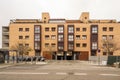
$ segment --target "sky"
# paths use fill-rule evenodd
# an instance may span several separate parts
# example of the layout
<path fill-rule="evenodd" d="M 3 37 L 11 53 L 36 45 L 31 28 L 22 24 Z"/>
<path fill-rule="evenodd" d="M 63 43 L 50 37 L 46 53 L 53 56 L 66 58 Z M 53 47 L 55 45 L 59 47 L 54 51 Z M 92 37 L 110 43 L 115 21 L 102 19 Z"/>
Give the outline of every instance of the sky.
<path fill-rule="evenodd" d="M 50 16 L 50 18 L 57 18 L 74 19 L 79 19 L 81 13 L 84 12 L 89 12 L 90 14 L 90 19 L 117 19 L 115 20 L 120 21 L 120 0 L 0 0 L 0 49 L 2 46 L 2 26 L 9 26 L 9 23 L 11 19 L 41 19 L 41 13 L 44 12 L 49 12 Z"/>

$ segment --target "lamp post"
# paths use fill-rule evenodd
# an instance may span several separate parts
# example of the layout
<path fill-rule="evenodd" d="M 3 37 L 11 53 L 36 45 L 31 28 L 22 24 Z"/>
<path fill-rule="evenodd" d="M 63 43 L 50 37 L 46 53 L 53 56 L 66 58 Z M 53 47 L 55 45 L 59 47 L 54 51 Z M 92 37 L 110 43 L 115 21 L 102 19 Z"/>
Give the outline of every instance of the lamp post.
<path fill-rule="evenodd" d="M 14 53 L 14 51 L 12 57 L 13 65 L 15 60 Z"/>
<path fill-rule="evenodd" d="M 101 50 L 99 48 L 98 50 L 98 65 L 100 65 L 100 54 Z"/>
<path fill-rule="evenodd" d="M 19 63 L 18 59 L 18 55 L 19 51 L 17 49 L 16 52 L 16 62 Z"/>

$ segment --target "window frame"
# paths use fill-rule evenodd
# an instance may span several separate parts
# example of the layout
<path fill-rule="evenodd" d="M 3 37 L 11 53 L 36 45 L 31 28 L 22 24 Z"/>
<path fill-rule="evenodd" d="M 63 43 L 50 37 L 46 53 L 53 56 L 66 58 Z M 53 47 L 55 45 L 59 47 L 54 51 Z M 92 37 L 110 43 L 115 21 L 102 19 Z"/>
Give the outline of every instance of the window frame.
<path fill-rule="evenodd" d="M 69 36 L 68 34 L 68 41 L 74 41 L 74 35 L 70 34 Z"/>
<path fill-rule="evenodd" d="M 45 35 L 45 40 L 51 39 L 50 38 L 50 36 L 49 35 Z"/>
<path fill-rule="evenodd" d="M 49 31 L 49 27 L 45 27 L 45 31 L 48 32 Z"/>
<path fill-rule="evenodd" d="M 49 43 L 45 43 L 45 47 L 49 47 Z"/>
<path fill-rule="evenodd" d="M 27 43 L 26 42 L 25 47 L 29 47 L 29 44 Z"/>
<path fill-rule="evenodd" d="M 74 27 L 73 26 L 69 26 L 68 29 L 68 33 L 74 33 Z"/>
<path fill-rule="evenodd" d="M 80 40 L 80 35 L 76 35 L 76 40 Z"/>
<path fill-rule="evenodd" d="M 51 46 L 54 47 L 57 45 L 55 43 L 51 43 Z"/>
<path fill-rule="evenodd" d="M 19 32 L 22 32 L 23 30 L 23 28 L 19 28 Z"/>
<path fill-rule="evenodd" d="M 19 39 L 23 39 L 23 35 L 22 37 L 20 34 Z"/>
<path fill-rule="evenodd" d="M 57 28 L 53 27 L 52 26 L 51 31 L 55 32 L 57 30 L 55 29 Z"/>
<path fill-rule="evenodd" d="M 80 43 L 76 43 L 76 47 L 80 47 Z"/>
<path fill-rule="evenodd" d="M 87 39 L 87 35 L 82 35 L 82 40 L 86 40 Z"/>
<path fill-rule="evenodd" d="M 98 46 L 97 42 L 93 42 L 92 45 L 92 49 L 95 50 L 99 47 Z"/>
<path fill-rule="evenodd" d="M 76 28 L 76 32 L 80 31 L 80 28 Z"/>
<path fill-rule="evenodd" d="M 59 34 L 58 37 L 58 41 L 64 41 L 64 35 L 63 34 Z"/>
<path fill-rule="evenodd" d="M 107 31 L 107 27 L 103 27 L 102 30 L 102 31 L 106 32 L 104 31 Z"/>
<path fill-rule="evenodd" d="M 29 35 L 27 35 L 26 34 L 25 39 L 29 39 Z"/>
<path fill-rule="evenodd" d="M 82 47 L 86 48 L 84 47 L 87 47 L 87 43 L 83 43 L 82 46 Z"/>
<path fill-rule="evenodd" d="M 107 35 L 102 35 L 102 39 L 104 40 L 107 40 Z"/>
<path fill-rule="evenodd" d="M 82 28 L 82 31 L 85 32 L 87 31 L 87 28 Z"/>
<path fill-rule="evenodd" d="M 64 27 L 63 26 L 59 26 L 58 29 L 58 33 L 63 33 L 64 31 Z"/>
<path fill-rule="evenodd" d="M 98 33 L 98 27 L 94 26 L 93 28 L 92 26 L 92 33 Z"/>
<path fill-rule="evenodd" d="M 30 29 L 29 28 L 25 28 L 25 31 L 28 32 L 29 32 Z"/>
<path fill-rule="evenodd" d="M 115 29 L 113 27 L 109 27 L 109 31 L 113 31 Z"/>
<path fill-rule="evenodd" d="M 56 39 L 56 35 L 51 35 L 51 39 L 54 40 Z"/>

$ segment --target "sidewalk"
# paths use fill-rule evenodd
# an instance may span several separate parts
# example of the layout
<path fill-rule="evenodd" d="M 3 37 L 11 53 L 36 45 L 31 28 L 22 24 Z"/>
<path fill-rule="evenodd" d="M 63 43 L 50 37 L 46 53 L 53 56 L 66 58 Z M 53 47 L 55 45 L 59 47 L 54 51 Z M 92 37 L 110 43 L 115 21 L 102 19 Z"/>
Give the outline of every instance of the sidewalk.
<path fill-rule="evenodd" d="M 14 62 L 10 62 L 8 63 L 4 63 L 0 64 L 0 69 L 3 68 L 9 67 L 12 66 L 21 65 L 25 65 L 27 64 L 30 65 L 28 64 L 33 65 L 44 65 L 49 63 L 45 62 L 23 62 L 15 63 L 17 62 L 12 63 Z"/>
<path fill-rule="evenodd" d="M 10 66 L 14 66 L 11 64 L 0 64 L 0 69 L 3 68 L 9 67 Z"/>
<path fill-rule="evenodd" d="M 17 62 L 13 63 L 13 62 L 8 63 L 0 64 L 0 68 L 4 68 L 12 66 L 20 65 L 24 65 L 28 64 L 33 65 L 44 65 L 48 64 L 55 65 L 53 64 L 64 65 L 74 65 L 79 66 L 86 65 L 86 66 L 91 65 L 91 66 L 94 65 L 104 65 L 100 63 L 100 64 L 97 63 L 99 62 L 90 61 L 86 61 L 72 60 L 69 61 L 65 60 L 56 61 L 54 60 L 48 60 L 50 61 L 40 62 L 34 62 L 36 61 L 32 62 L 23 62 L 15 63 Z M 105 64 L 104 66 L 106 66 Z M 79 64 L 80 65 L 78 65 L 78 64 Z"/>

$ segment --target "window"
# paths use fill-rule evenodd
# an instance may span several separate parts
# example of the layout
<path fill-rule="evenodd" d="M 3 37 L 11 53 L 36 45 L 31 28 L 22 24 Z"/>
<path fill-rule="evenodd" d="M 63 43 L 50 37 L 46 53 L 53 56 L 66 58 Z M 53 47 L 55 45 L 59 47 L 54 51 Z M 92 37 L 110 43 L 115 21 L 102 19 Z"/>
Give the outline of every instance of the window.
<path fill-rule="evenodd" d="M 49 31 L 49 28 L 45 28 L 45 31 Z"/>
<path fill-rule="evenodd" d="M 97 33 L 98 32 L 98 28 L 96 27 L 92 27 L 92 33 Z"/>
<path fill-rule="evenodd" d="M 109 48 L 113 48 L 113 44 L 109 44 L 109 46 L 108 44 Z"/>
<path fill-rule="evenodd" d="M 108 56 L 109 55 L 113 55 L 113 52 L 109 52 Z M 103 52 L 103 55 L 107 55 L 107 52 Z"/>
<path fill-rule="evenodd" d="M 74 48 L 74 44 L 73 43 L 69 43 L 68 45 L 68 49 L 73 49 Z"/>
<path fill-rule="evenodd" d="M 76 40 L 79 40 L 80 39 L 80 35 L 76 35 Z"/>
<path fill-rule="evenodd" d="M 107 31 L 107 27 L 103 27 L 103 31 Z"/>
<path fill-rule="evenodd" d="M 51 35 L 51 39 L 54 40 L 56 37 L 56 35 Z"/>
<path fill-rule="evenodd" d="M 35 34 L 35 41 L 40 41 L 40 35 L 39 34 Z"/>
<path fill-rule="evenodd" d="M 74 28 L 72 27 L 68 27 L 68 33 L 73 33 L 74 32 Z"/>
<path fill-rule="evenodd" d="M 115 37 L 113 35 L 109 35 L 109 39 L 113 39 Z"/>
<path fill-rule="evenodd" d="M 35 26 L 35 33 L 40 33 L 40 26 Z"/>
<path fill-rule="evenodd" d="M 91 56 L 96 56 L 97 54 L 96 55 L 96 50 L 92 51 L 91 52 Z"/>
<path fill-rule="evenodd" d="M 103 44 L 103 47 L 106 48 L 107 44 Z"/>
<path fill-rule="evenodd" d="M 29 47 L 29 44 L 25 44 L 26 47 Z"/>
<path fill-rule="evenodd" d="M 94 42 L 92 44 L 92 49 L 97 49 L 97 44 L 98 43 Z"/>
<path fill-rule="evenodd" d="M 85 28 L 83 28 L 84 33 L 87 29 Z"/>
<path fill-rule="evenodd" d="M 58 28 L 58 33 L 63 33 L 63 26 L 59 27 Z"/>
<path fill-rule="evenodd" d="M 107 35 L 103 35 L 102 38 L 104 40 L 108 39 L 107 38 Z"/>
<path fill-rule="evenodd" d="M 80 43 L 76 43 L 76 47 L 80 47 Z"/>
<path fill-rule="evenodd" d="M 82 47 L 87 47 L 87 45 L 88 44 L 84 43 L 83 42 Z"/>
<path fill-rule="evenodd" d="M 45 35 L 45 39 L 49 39 L 49 35 Z"/>
<path fill-rule="evenodd" d="M 87 35 L 82 35 L 82 39 L 84 40 L 87 39 Z"/>
<path fill-rule="evenodd" d="M 23 39 L 23 36 L 19 36 L 19 39 Z"/>
<path fill-rule="evenodd" d="M 92 34 L 91 41 L 94 42 L 98 41 L 98 35 L 96 34 Z"/>
<path fill-rule="evenodd" d="M 61 34 L 62 35 L 58 35 L 58 41 L 63 41 L 63 35 Z"/>
<path fill-rule="evenodd" d="M 103 55 L 107 55 L 107 52 L 103 52 Z"/>
<path fill-rule="evenodd" d="M 109 55 L 113 55 L 113 52 L 109 52 Z"/>
<path fill-rule="evenodd" d="M 58 49 L 63 49 L 63 46 L 58 46 Z"/>
<path fill-rule="evenodd" d="M 68 41 L 73 41 L 74 38 L 73 35 L 68 35 Z"/>
<path fill-rule="evenodd" d="M 76 31 L 80 31 L 80 28 L 76 28 Z"/>
<path fill-rule="evenodd" d="M 45 43 L 45 47 L 49 47 L 49 43 Z"/>
<path fill-rule="evenodd" d="M 56 47 L 54 46 L 57 44 L 53 43 L 51 45 L 52 47 Z"/>
<path fill-rule="evenodd" d="M 23 44 L 19 44 L 19 47 L 23 47 Z"/>
<path fill-rule="evenodd" d="M 19 28 L 20 33 L 22 30 L 23 32 L 23 28 Z"/>
<path fill-rule="evenodd" d="M 25 31 L 29 31 L 29 28 L 25 28 Z"/>
<path fill-rule="evenodd" d="M 51 30 L 54 31 L 57 29 L 54 27 L 52 27 Z"/>
<path fill-rule="evenodd" d="M 43 18 L 46 19 L 46 17 Z"/>
<path fill-rule="evenodd" d="M 35 49 L 40 49 L 40 42 L 38 41 L 39 42 L 35 42 Z"/>
<path fill-rule="evenodd" d="M 29 36 L 25 36 L 25 39 L 29 39 Z"/>
<path fill-rule="evenodd" d="M 64 47 L 64 43 L 60 43 L 59 41 L 58 46 L 59 51 L 60 50 L 64 48 L 63 45 Z"/>
<path fill-rule="evenodd" d="M 113 27 L 111 27 L 110 26 L 109 31 L 113 31 Z"/>

